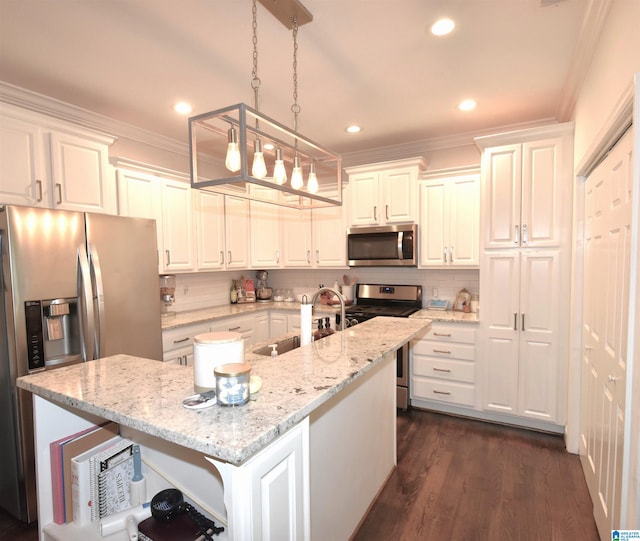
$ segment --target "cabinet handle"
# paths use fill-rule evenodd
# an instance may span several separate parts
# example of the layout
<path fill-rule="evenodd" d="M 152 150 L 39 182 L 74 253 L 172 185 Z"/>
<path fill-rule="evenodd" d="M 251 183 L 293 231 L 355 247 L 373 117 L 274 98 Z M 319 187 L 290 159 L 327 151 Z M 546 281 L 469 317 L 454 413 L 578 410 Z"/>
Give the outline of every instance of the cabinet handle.
<path fill-rule="evenodd" d="M 38 197 L 36 199 L 37 202 L 41 202 L 43 199 L 42 185 L 42 181 L 40 180 L 36 180 L 37 189 L 38 193 Z"/>
<path fill-rule="evenodd" d="M 316 250 L 316 263 L 319 263 L 319 250 Z"/>
<path fill-rule="evenodd" d="M 445 350 L 433 349 L 433 352 L 438 353 L 451 354 L 451 351 Z"/>
<path fill-rule="evenodd" d="M 521 330 L 524 331 L 525 331 L 525 313 L 521 314 Z"/>
<path fill-rule="evenodd" d="M 514 244 L 519 244 L 520 240 L 519 241 L 520 232 L 519 225 L 516 225 L 515 228 L 515 237 Z"/>
<path fill-rule="evenodd" d="M 433 392 L 435 394 L 445 395 L 449 395 L 451 394 L 450 392 L 446 392 L 440 391 L 434 389 Z"/>
<path fill-rule="evenodd" d="M 387 221 L 389 218 L 389 212 L 388 214 L 389 205 L 385 205 L 385 217 Z"/>
<path fill-rule="evenodd" d="M 230 250 L 228 252 L 228 264 L 231 264 L 232 262 L 232 254 Z"/>
<path fill-rule="evenodd" d="M 56 187 L 58 195 L 58 199 L 57 203 L 58 205 L 62 204 L 62 196 L 61 187 L 61 183 L 56 183 Z"/>
<path fill-rule="evenodd" d="M 526 244 L 528 240 L 527 226 L 528 225 L 524 224 L 522 226 L 522 243 L 525 244 Z"/>
<path fill-rule="evenodd" d="M 377 219 L 377 206 L 374 206 L 374 221 L 377 221 L 378 217 Z"/>
<path fill-rule="evenodd" d="M 433 332 L 434 336 L 449 337 L 453 336 L 450 334 L 452 333 L 441 333 Z"/>
<path fill-rule="evenodd" d="M 188 341 L 189 339 L 189 337 L 185 337 L 185 338 L 173 341 L 174 344 L 177 344 Z"/>
<path fill-rule="evenodd" d="M 279 250 L 276 250 L 275 257 L 276 255 L 276 264 L 279 264 L 280 256 Z"/>
<path fill-rule="evenodd" d="M 220 253 L 220 258 L 219 260 L 220 264 L 224 264 L 224 251 L 221 250 Z"/>
<path fill-rule="evenodd" d="M 512 329 L 516 331 L 518 330 L 517 327 L 517 313 L 514 313 L 514 329 Z"/>
<path fill-rule="evenodd" d="M 171 263 L 170 256 L 170 250 L 165 250 L 166 258 L 166 264 L 168 267 Z"/>
<path fill-rule="evenodd" d="M 447 249 L 446 245 L 443 249 L 443 262 L 446 263 L 447 261 Z"/>
<path fill-rule="evenodd" d="M 453 263 L 453 260 L 454 246 L 450 246 L 449 255 L 449 262 L 452 263 Z"/>
<path fill-rule="evenodd" d="M 227 329 L 231 332 L 232 331 L 236 331 L 240 329 L 240 326 L 237 326 L 235 327 Z"/>
<path fill-rule="evenodd" d="M 615 383 L 620 378 L 610 375 L 608 375 L 608 381 L 611 383 Z"/>
<path fill-rule="evenodd" d="M 311 264 L 311 250 L 307 250 L 307 263 Z"/>
<path fill-rule="evenodd" d="M 439 372 L 449 373 L 452 371 L 449 369 L 443 369 L 435 367 L 434 366 L 433 370 Z"/>

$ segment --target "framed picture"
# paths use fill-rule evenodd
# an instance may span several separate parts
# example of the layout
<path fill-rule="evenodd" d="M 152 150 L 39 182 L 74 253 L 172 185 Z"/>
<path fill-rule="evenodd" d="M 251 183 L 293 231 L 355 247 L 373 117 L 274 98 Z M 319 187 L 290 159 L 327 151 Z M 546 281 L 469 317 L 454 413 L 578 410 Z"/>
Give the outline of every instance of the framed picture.
<path fill-rule="evenodd" d="M 466 311 L 470 311 L 471 295 L 466 289 L 462 289 L 461 291 L 457 293 L 453 309 L 456 311 L 464 311 L 467 306 Z"/>

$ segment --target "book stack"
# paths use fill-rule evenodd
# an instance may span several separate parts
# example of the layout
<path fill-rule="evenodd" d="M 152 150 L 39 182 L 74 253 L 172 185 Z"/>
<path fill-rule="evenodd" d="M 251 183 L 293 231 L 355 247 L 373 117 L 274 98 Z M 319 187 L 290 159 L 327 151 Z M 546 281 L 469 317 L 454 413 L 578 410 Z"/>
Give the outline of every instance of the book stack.
<path fill-rule="evenodd" d="M 52 443 L 50 447 L 52 470 L 52 486 L 54 521 L 59 524 L 72 522 L 81 527 L 105 517 L 131 507 L 130 492 L 130 484 L 134 471 L 134 443 L 118 435 L 118 425 L 114 423 L 106 423 L 105 425 L 95 426 Z"/>

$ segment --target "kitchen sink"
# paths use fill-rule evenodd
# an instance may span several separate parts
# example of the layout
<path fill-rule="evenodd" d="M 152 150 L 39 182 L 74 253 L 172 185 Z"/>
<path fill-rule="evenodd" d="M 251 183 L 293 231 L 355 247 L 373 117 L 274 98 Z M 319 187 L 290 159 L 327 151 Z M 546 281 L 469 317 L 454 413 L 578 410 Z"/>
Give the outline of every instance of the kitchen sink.
<path fill-rule="evenodd" d="M 299 336 L 294 336 L 292 337 L 273 342 L 271 343 L 277 345 L 276 351 L 280 354 L 282 354 L 297 348 L 300 347 L 300 340 Z M 269 345 L 253 350 L 253 353 L 266 356 L 271 356 L 272 349 Z"/>

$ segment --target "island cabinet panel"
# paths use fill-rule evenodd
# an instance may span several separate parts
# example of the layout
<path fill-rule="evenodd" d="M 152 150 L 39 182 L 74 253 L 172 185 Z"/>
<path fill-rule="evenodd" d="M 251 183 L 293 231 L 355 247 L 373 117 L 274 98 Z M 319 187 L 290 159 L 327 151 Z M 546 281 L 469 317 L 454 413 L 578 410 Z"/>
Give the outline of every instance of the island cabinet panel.
<path fill-rule="evenodd" d="M 239 467 L 208 457 L 204 457 L 219 470 L 225 486 L 225 502 L 228 512 L 229 527 L 228 536 L 229 541 L 242 541 L 256 539 L 287 541 L 310 540 L 310 522 L 309 504 L 310 498 L 309 467 L 309 420 L 306 418 L 268 447 Z"/>

